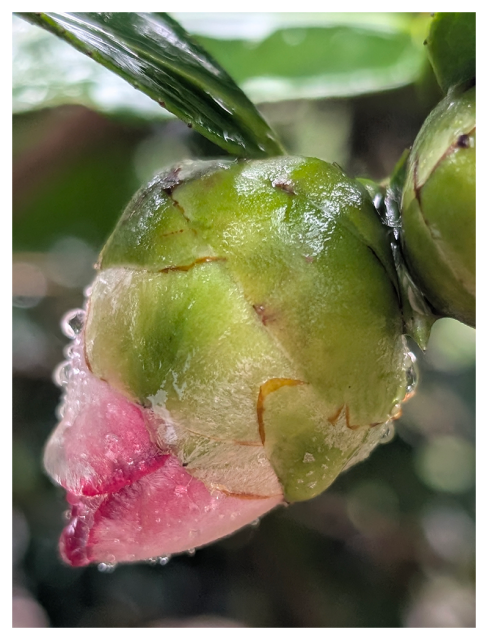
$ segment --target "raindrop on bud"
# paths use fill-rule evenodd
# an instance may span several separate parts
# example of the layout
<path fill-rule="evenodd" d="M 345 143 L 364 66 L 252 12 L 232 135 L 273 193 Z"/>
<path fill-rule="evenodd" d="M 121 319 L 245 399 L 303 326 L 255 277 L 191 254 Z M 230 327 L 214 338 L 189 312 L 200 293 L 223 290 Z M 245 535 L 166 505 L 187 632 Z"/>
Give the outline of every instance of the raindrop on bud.
<path fill-rule="evenodd" d="M 53 374 L 53 380 L 56 385 L 60 387 L 66 386 L 68 384 L 71 367 L 69 361 L 64 361 L 58 365 L 55 370 Z"/>
<path fill-rule="evenodd" d="M 410 399 L 415 393 L 418 382 L 419 375 L 417 361 L 416 356 L 410 351 L 406 353 L 405 360 L 405 369 L 407 382 L 406 391 L 404 402 Z"/>
<path fill-rule="evenodd" d="M 84 323 L 85 317 L 85 311 L 81 309 L 75 309 L 68 312 L 64 316 L 61 321 L 61 328 L 63 332 L 68 338 L 73 339 L 82 331 Z"/>

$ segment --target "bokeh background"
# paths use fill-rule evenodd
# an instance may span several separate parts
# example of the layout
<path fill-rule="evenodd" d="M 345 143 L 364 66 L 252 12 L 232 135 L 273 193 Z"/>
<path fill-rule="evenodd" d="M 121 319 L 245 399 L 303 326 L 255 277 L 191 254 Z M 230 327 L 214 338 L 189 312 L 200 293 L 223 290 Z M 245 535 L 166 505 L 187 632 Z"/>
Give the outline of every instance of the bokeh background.
<path fill-rule="evenodd" d="M 132 194 L 160 168 L 184 158 L 223 156 L 220 150 L 129 88 L 89 65 L 97 65 L 44 31 L 13 18 L 13 623 L 21 627 L 475 627 L 475 331 L 447 318 L 435 324 L 427 353 L 411 345 L 419 360 L 420 382 L 416 395 L 406 406 L 391 441 L 378 447 L 367 460 L 344 473 L 324 494 L 311 501 L 279 509 L 230 538 L 188 555 L 174 556 L 166 566 L 146 564 L 122 565 L 110 573 L 96 566 L 76 570 L 62 565 L 56 547 L 66 508 L 62 490 L 53 485 L 42 470 L 42 446 L 56 423 L 55 411 L 61 392 L 51 379 L 67 341 L 59 326 L 64 313 L 83 304 L 83 290 L 94 277 L 93 264 L 111 229 Z M 428 16 L 369 14 L 307 14 L 174 14 L 191 32 L 196 33 L 255 100 L 290 152 L 337 162 L 351 175 L 381 179 L 388 175 L 404 149 L 411 145 L 424 119 L 440 97 L 418 41 L 425 36 Z M 357 51 L 359 39 L 371 25 L 382 33 L 385 43 L 393 32 L 403 57 L 389 76 L 353 68 L 366 53 Z M 339 26 L 349 39 L 342 69 L 333 68 L 323 77 L 306 78 L 303 66 L 294 68 L 290 61 L 313 56 L 320 72 L 331 60 L 320 48 L 325 30 Z M 273 59 L 283 65 L 281 82 L 265 82 Z M 383 64 L 386 55 L 369 43 L 370 65 Z"/>

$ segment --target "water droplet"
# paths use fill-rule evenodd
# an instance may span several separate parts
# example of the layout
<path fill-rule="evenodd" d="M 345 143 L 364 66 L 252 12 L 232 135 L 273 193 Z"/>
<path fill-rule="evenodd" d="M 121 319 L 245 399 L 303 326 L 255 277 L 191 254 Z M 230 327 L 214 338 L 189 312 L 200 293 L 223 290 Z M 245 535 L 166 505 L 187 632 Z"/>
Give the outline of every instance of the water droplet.
<path fill-rule="evenodd" d="M 98 571 L 105 573 L 112 573 L 115 569 L 117 565 L 115 564 L 117 563 L 99 563 L 97 569 L 98 567 Z"/>
<path fill-rule="evenodd" d="M 68 385 L 71 368 L 70 362 L 64 361 L 58 365 L 55 370 L 53 374 L 53 380 L 56 385 L 60 387 Z"/>
<path fill-rule="evenodd" d="M 385 444 L 389 442 L 394 438 L 395 434 L 395 430 L 394 426 L 390 423 L 386 423 L 384 430 L 380 437 L 379 441 L 381 444 Z"/>
<path fill-rule="evenodd" d="M 196 551 L 196 549 L 195 548 L 191 548 L 187 550 L 187 554 L 188 556 L 193 557 L 195 555 Z"/>
<path fill-rule="evenodd" d="M 157 557 L 152 557 L 147 559 L 147 563 L 151 565 L 155 565 L 159 563 L 159 558 Z"/>
<path fill-rule="evenodd" d="M 251 528 L 252 527 L 258 527 L 260 523 L 260 519 L 258 518 L 254 520 L 250 523 Z"/>
<path fill-rule="evenodd" d="M 63 350 L 63 354 L 67 360 L 71 360 L 74 356 L 76 352 L 76 350 L 73 344 L 70 343 L 65 346 Z"/>
<path fill-rule="evenodd" d="M 165 566 L 170 561 L 171 557 L 171 555 L 168 555 L 164 556 L 159 556 L 158 561 L 161 566 Z"/>
<path fill-rule="evenodd" d="M 71 517 L 71 510 L 69 509 L 63 512 L 63 518 L 67 521 L 69 521 Z"/>
<path fill-rule="evenodd" d="M 394 405 L 391 411 L 390 416 L 390 420 L 395 420 L 401 417 L 402 413 L 402 407 L 400 403 Z"/>
<path fill-rule="evenodd" d="M 61 328 L 63 332 L 68 338 L 73 339 L 82 331 L 86 314 L 83 309 L 75 309 L 66 313 L 63 317 L 61 321 Z"/>
<path fill-rule="evenodd" d="M 91 296 L 93 288 L 93 285 L 90 285 L 86 287 L 85 288 L 83 291 L 84 296 L 87 298 L 88 298 Z"/>
<path fill-rule="evenodd" d="M 407 384 L 406 389 L 406 393 L 404 398 L 404 402 L 410 399 L 415 393 L 418 382 L 419 375 L 417 361 L 416 356 L 412 352 L 408 351 L 405 355 L 405 368 Z"/>
<path fill-rule="evenodd" d="M 65 402 L 63 401 L 56 407 L 55 412 L 56 418 L 60 421 L 64 418 L 65 412 Z"/>

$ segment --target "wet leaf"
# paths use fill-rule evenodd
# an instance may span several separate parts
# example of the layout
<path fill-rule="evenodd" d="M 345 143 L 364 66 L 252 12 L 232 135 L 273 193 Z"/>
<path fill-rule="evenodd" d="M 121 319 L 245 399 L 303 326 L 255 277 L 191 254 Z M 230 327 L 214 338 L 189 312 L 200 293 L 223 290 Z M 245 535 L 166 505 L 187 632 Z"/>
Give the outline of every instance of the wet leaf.
<path fill-rule="evenodd" d="M 180 25 L 166 14 L 158 13 L 25 13 L 20 16 L 44 28 L 65 40 L 77 49 L 117 74 L 211 140 L 232 154 L 249 157 L 264 157 L 282 154 L 282 148 L 275 135 L 259 114 L 255 107 L 236 85 L 232 79 L 185 31 Z"/>
<path fill-rule="evenodd" d="M 194 37 L 227 71 L 254 102 L 272 102 L 302 98 L 342 97 L 381 91 L 414 83 L 422 74 L 426 60 L 425 48 L 421 44 L 427 30 L 428 17 L 397 13 L 393 14 L 287 13 L 204 14 L 176 13 L 176 17 Z M 142 93 L 133 91 L 120 78 L 92 60 L 67 48 L 61 40 L 14 17 L 14 53 L 13 104 L 16 112 L 75 102 L 112 114 L 160 120 L 171 115 Z"/>

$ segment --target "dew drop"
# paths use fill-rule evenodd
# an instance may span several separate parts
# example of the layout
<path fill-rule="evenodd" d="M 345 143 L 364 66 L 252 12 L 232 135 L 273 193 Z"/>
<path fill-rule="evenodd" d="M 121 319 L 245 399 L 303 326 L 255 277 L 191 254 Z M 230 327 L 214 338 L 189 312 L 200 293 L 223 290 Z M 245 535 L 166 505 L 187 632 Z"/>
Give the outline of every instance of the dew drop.
<path fill-rule="evenodd" d="M 405 369 L 407 384 L 406 389 L 406 393 L 404 398 L 404 402 L 410 399 L 415 393 L 418 382 L 419 375 L 417 361 L 416 356 L 412 352 L 408 351 L 405 356 Z"/>
<path fill-rule="evenodd" d="M 82 309 L 75 309 L 66 313 L 63 317 L 61 321 L 61 328 L 65 336 L 71 339 L 75 338 L 82 330 L 83 328 L 86 312 Z"/>
<path fill-rule="evenodd" d="M 258 527 L 260 523 L 260 519 L 258 518 L 254 520 L 250 523 L 251 528 L 252 527 Z"/>
<path fill-rule="evenodd" d="M 63 512 L 63 516 L 64 520 L 69 521 L 71 517 L 71 510 L 69 509 Z"/>
<path fill-rule="evenodd" d="M 56 385 L 60 387 L 63 387 L 67 385 L 69 381 L 69 377 L 71 369 L 70 361 L 64 361 L 58 365 L 55 370 L 53 374 L 53 380 Z"/>
<path fill-rule="evenodd" d="M 258 464 L 262 465 L 266 463 L 267 461 L 266 455 L 262 452 L 258 454 L 257 459 Z"/>
<path fill-rule="evenodd" d="M 99 563 L 97 568 L 99 569 L 97 570 L 103 573 L 112 573 L 115 569 L 117 565 L 115 564 L 117 563 L 110 563 L 106 562 L 108 563 Z"/>
<path fill-rule="evenodd" d="M 395 420 L 401 417 L 402 413 L 402 408 L 401 404 L 397 403 L 393 407 L 390 414 L 390 418 L 391 420 Z"/>
<path fill-rule="evenodd" d="M 187 555 L 191 557 L 193 557 L 195 555 L 196 551 L 196 549 L 194 548 L 189 548 L 187 551 Z"/>
<path fill-rule="evenodd" d="M 70 343 L 65 346 L 63 350 L 63 354 L 67 360 L 70 360 L 75 356 L 76 352 L 75 346 Z"/>
<path fill-rule="evenodd" d="M 390 424 L 392 423 L 387 423 L 385 426 L 384 430 L 380 437 L 379 441 L 381 444 L 385 444 L 389 442 L 394 438 L 395 434 L 395 430 L 394 425 Z"/>
<path fill-rule="evenodd" d="M 159 556 L 158 561 L 161 566 L 163 566 L 167 565 L 171 558 L 171 555 L 167 555 L 163 556 Z"/>
<path fill-rule="evenodd" d="M 65 402 L 63 401 L 56 407 L 55 412 L 56 417 L 59 421 L 63 420 L 65 413 Z"/>

